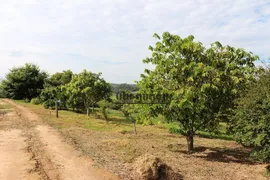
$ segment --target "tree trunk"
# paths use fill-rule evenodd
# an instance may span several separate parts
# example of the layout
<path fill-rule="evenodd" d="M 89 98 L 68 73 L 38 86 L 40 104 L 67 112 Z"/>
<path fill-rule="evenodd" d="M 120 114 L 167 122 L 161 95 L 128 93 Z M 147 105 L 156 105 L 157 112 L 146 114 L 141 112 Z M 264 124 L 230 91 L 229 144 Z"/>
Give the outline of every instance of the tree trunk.
<path fill-rule="evenodd" d="M 194 148 L 194 137 L 193 133 L 188 133 L 188 135 L 186 137 L 187 141 L 187 145 L 188 151 L 189 153 L 193 152 Z"/>
<path fill-rule="evenodd" d="M 58 118 L 59 117 L 58 112 L 58 106 L 59 108 L 57 100 L 55 104 L 56 104 L 55 110 L 56 112 L 56 117 Z"/>
<path fill-rule="evenodd" d="M 134 129 L 134 133 L 137 134 L 136 125 L 136 121 L 133 122 Z"/>
<path fill-rule="evenodd" d="M 90 109 L 91 108 L 87 107 L 87 116 L 90 116 Z"/>

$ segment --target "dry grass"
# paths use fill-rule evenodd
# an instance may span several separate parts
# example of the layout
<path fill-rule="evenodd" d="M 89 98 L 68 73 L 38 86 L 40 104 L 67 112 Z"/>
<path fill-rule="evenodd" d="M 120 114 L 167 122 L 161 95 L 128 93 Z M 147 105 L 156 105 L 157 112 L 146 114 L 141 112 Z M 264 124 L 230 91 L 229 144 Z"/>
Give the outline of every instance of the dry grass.
<path fill-rule="evenodd" d="M 195 138 L 195 146 L 196 152 L 190 155 L 186 153 L 186 141 L 184 136 L 174 135 L 169 134 L 167 129 L 162 126 L 145 126 L 137 125 L 138 135 L 133 134 L 133 126 L 128 122 L 121 120 L 107 123 L 106 121 L 71 112 L 63 111 L 60 112 L 60 118 L 56 119 L 50 110 L 46 110 L 39 106 L 28 104 L 23 104 L 39 115 L 44 121 L 57 128 L 62 133 L 66 140 L 91 157 L 95 161 L 97 166 L 104 167 L 118 175 L 124 179 L 135 179 L 134 174 L 134 163 L 138 157 L 146 154 L 150 154 L 160 158 L 170 166 L 181 173 L 185 179 L 229 179 L 267 179 L 263 175 L 266 165 L 255 162 L 249 159 L 249 150 L 237 145 L 236 142 L 217 139 L 209 139 L 198 137 Z"/>

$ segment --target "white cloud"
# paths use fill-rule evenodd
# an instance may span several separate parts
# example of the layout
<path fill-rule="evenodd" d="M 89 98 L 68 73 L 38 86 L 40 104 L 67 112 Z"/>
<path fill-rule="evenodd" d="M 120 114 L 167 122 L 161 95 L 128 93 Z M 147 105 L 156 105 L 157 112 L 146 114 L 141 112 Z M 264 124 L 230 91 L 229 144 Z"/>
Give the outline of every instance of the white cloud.
<path fill-rule="evenodd" d="M 269 31 L 270 27 L 270 4 L 263 0 L 240 0 L 236 1 L 230 0 L 226 1 L 198 0 L 183 1 L 177 0 L 139 0 L 135 1 L 127 0 L 75 0 L 61 0 L 57 1 L 49 0 L 45 1 L 39 0 L 12 0 L 6 1 L 0 0 L 0 21 L 1 25 L 0 34 L 0 60 L 1 64 L 0 71 L 0 76 L 14 65 L 29 62 L 35 62 L 52 73 L 65 68 L 78 71 L 84 68 L 94 71 L 102 71 L 106 79 L 115 82 L 132 82 L 138 79 L 145 66 L 140 61 L 150 54 L 146 48 L 155 41 L 152 36 L 155 32 L 160 33 L 167 31 L 184 36 L 193 34 L 197 40 L 202 42 L 206 45 L 215 41 L 220 41 L 221 43 L 244 48 L 257 54 L 264 58 L 269 57 L 270 41 Z M 20 52 L 20 56 L 9 56 L 13 51 Z M 117 64 L 117 62 L 129 62 L 124 64 Z"/>

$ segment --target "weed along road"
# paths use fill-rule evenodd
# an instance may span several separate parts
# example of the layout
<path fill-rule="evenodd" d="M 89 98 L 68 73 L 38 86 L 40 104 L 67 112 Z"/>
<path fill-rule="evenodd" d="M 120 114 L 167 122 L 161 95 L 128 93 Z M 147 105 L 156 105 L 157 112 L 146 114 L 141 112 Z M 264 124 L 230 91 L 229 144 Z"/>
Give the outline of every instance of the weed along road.
<path fill-rule="evenodd" d="M 64 180 L 97 180 L 108 179 L 115 180 L 119 178 L 106 170 L 94 167 L 94 163 L 90 158 L 83 155 L 72 146 L 64 142 L 61 136 L 56 130 L 42 122 L 37 115 L 33 113 L 27 108 L 17 104 L 10 100 L 4 99 L 0 100 L 1 107 L 0 112 L 0 180 L 33 180 L 37 179 Z"/>

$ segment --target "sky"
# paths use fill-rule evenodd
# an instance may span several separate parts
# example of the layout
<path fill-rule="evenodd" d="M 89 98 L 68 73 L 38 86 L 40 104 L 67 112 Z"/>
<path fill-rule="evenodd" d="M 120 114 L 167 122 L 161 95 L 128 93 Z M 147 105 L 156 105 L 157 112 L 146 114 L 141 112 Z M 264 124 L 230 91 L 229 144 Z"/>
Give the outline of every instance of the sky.
<path fill-rule="evenodd" d="M 50 74 L 69 69 L 77 73 L 85 69 L 96 73 L 102 71 L 105 81 L 116 83 L 132 83 L 140 79 L 140 75 L 149 65 L 143 64 L 142 60 L 152 54 L 148 51 L 148 46 L 154 43 L 153 33 L 161 34 L 166 31 L 185 37 L 191 34 L 195 36 L 195 40 L 201 42 L 206 46 L 213 42 L 218 41 L 225 45 L 243 48 L 260 56 L 261 60 L 267 60 L 270 56 L 270 0 L 144 0 L 18 0 L 0 0 L 0 21 L 1 25 L 0 32 L 0 79 L 14 66 L 20 66 L 26 63 L 35 63 Z"/>

